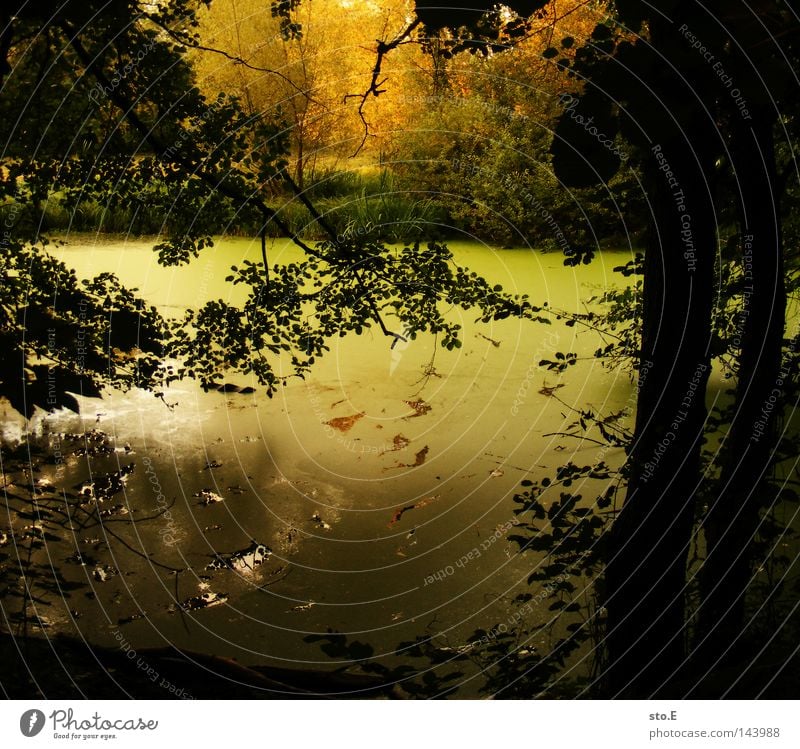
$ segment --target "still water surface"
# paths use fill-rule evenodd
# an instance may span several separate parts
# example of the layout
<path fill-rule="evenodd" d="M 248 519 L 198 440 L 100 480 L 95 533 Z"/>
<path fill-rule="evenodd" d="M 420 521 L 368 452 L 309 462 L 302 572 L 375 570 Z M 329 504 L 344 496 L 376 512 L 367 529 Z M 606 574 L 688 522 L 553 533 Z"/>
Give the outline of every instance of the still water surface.
<path fill-rule="evenodd" d="M 331 349 L 307 381 L 291 380 L 273 399 L 256 394 L 205 393 L 192 382 L 179 382 L 166 394 L 172 410 L 146 393 L 109 393 L 103 401 L 84 401 L 81 418 L 61 413 L 37 425 L 56 434 L 98 429 L 110 435 L 117 452 L 92 458 L 70 456 L 65 470 L 45 465 L 41 475 L 60 485 L 77 485 L 93 472 L 111 472 L 134 462 L 124 490 L 103 504 L 122 507 L 107 526 L 139 554 L 96 527 L 89 538 L 79 530 L 49 547 L 53 564 L 61 564 L 63 576 L 86 587 L 38 612 L 51 631 L 79 632 L 91 641 L 112 646 L 121 633 L 139 648 L 166 644 L 238 658 L 241 663 L 328 667 L 332 660 L 304 637 L 333 628 L 371 646 L 378 658 L 418 635 L 429 635 L 444 646 L 459 647 L 473 631 L 513 617 L 512 599 L 519 593 L 538 592 L 525 581 L 542 557 L 520 553 L 507 539 L 520 480 L 541 478 L 569 459 L 583 466 L 599 459 L 618 464 L 623 452 L 547 434 L 563 431 L 574 418 L 559 400 L 607 414 L 634 405 L 628 373 L 604 369 L 591 355 L 601 342 L 597 334 L 555 321 L 550 325 L 512 320 L 477 325 L 469 312 L 450 312 L 463 326 L 463 348 L 448 353 L 427 335 L 394 349 L 377 330 L 331 342 Z M 170 317 L 211 299 L 234 299 L 239 290 L 224 281 L 231 265 L 260 258 L 260 248 L 250 240 L 225 239 L 184 268 L 160 268 L 147 241 L 68 242 L 57 254 L 83 278 L 110 270 Z M 626 280 L 611 270 L 631 258 L 628 252 L 601 252 L 591 266 L 566 268 L 559 253 L 492 249 L 478 243 L 451 243 L 456 260 L 513 293 L 529 293 L 533 302 L 582 313 L 584 300 Z M 580 361 L 561 377 L 535 365 L 557 351 L 578 353 Z M 279 263 L 301 258 L 289 241 L 276 241 L 270 259 Z M 217 605 L 184 612 L 176 603 L 198 598 Z M 545 622 L 551 614 L 545 604 L 533 613 Z M 87 563 L 67 564 L 78 551 Z M 61 442 L 65 455 L 79 440 Z M 214 563 L 217 554 L 226 555 L 228 566 Z M 166 509 L 169 513 L 153 520 L 140 520 Z"/>

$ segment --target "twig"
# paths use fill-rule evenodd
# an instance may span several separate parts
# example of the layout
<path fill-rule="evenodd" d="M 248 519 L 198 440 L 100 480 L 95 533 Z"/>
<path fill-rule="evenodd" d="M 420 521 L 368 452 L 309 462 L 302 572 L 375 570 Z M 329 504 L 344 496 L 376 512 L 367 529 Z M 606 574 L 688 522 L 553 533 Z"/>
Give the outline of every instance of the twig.
<path fill-rule="evenodd" d="M 360 98 L 358 113 L 364 127 L 364 136 L 352 156 L 355 157 L 361 151 L 369 136 L 369 125 L 364 114 L 364 108 L 370 95 L 377 97 L 387 89 L 381 88 L 389 78 L 380 79 L 384 57 L 391 51 L 407 41 L 409 37 L 421 22 L 419 18 L 415 18 L 399 35 L 389 42 L 377 39 L 376 61 L 372 71 L 370 84 L 366 91 L 360 94 L 348 94 L 344 96 L 344 103 L 351 98 Z"/>
<path fill-rule="evenodd" d="M 565 432 L 553 432 L 541 435 L 545 437 L 553 436 L 557 436 L 572 437 L 584 441 L 588 441 L 601 446 L 606 447 L 609 443 L 604 442 L 591 438 L 577 434 L 573 434 Z"/>
<path fill-rule="evenodd" d="M 253 65 L 240 56 L 231 54 L 224 50 L 201 44 L 194 38 L 176 31 L 163 23 L 155 16 L 145 14 L 146 18 L 158 26 L 179 43 L 199 51 L 208 52 L 222 56 L 236 64 L 254 71 L 274 75 L 286 82 L 309 101 L 327 109 L 324 104 L 314 99 L 309 92 L 297 84 L 284 74 L 274 69 Z"/>

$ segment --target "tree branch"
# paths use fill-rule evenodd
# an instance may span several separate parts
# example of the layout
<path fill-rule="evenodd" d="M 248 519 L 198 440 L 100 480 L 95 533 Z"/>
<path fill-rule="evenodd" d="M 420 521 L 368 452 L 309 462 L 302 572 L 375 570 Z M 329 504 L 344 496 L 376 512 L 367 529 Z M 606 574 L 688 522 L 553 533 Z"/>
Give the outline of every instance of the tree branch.
<path fill-rule="evenodd" d="M 222 56 L 236 64 L 254 71 L 276 76 L 291 86 L 308 100 L 327 109 L 325 105 L 313 98 L 308 90 L 304 89 L 280 71 L 269 68 L 253 65 L 240 56 L 231 54 L 225 50 L 201 44 L 197 40 L 186 34 L 182 34 L 166 25 L 156 17 L 145 13 L 145 17 L 164 31 L 178 43 L 199 51 L 208 52 Z"/>
<path fill-rule="evenodd" d="M 411 34 L 421 23 L 420 18 L 415 18 L 399 35 L 389 42 L 377 40 L 376 56 L 376 62 L 372 72 L 370 84 L 366 91 L 360 94 L 348 94 L 344 96 L 344 103 L 351 98 L 357 98 L 361 100 L 359 104 L 358 113 L 364 127 L 364 136 L 352 157 L 356 156 L 360 152 L 369 136 L 369 125 L 364 114 L 364 108 L 368 99 L 372 94 L 375 98 L 386 91 L 382 87 L 388 79 L 380 80 L 384 58 L 388 53 L 407 41 Z"/>
<path fill-rule="evenodd" d="M 109 97 L 150 146 L 158 153 L 165 153 L 168 149 L 158 136 L 139 117 L 132 106 L 121 93 L 119 88 L 112 86 L 101 67 L 81 43 L 75 30 L 66 22 L 62 22 L 61 27 L 82 63 L 105 87 Z M 188 172 L 195 175 L 213 189 L 237 202 L 254 204 L 264 217 L 265 224 L 271 221 L 300 248 L 310 255 L 330 263 L 331 259 L 323 255 L 296 236 L 272 208 L 259 198 L 254 199 L 224 183 L 224 178 L 209 173 L 195 165 L 177 158 L 177 162 Z M 287 172 L 283 174 L 283 178 L 314 218 L 326 232 L 335 246 L 339 244 L 335 230 L 324 218 Z M 375 303 L 371 296 L 357 267 L 351 268 L 359 286 L 363 291 L 381 331 L 388 337 L 405 341 L 403 336 L 389 330 L 385 324 Z M 264 231 L 262 227 L 262 249 L 265 239 Z"/>

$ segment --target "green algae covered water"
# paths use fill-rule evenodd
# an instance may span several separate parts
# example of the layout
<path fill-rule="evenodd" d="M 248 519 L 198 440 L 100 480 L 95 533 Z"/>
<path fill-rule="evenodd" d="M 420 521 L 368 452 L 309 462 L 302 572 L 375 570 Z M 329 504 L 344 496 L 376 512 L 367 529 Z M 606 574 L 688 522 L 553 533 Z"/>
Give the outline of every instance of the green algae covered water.
<path fill-rule="evenodd" d="M 234 381 L 256 392 L 205 392 L 188 380 L 172 386 L 163 402 L 144 392 L 109 393 L 101 400 L 83 400 L 80 417 L 66 412 L 35 418 L 28 431 L 60 458 L 38 461 L 32 479 L 39 482 L 39 502 L 98 503 L 102 523 L 91 523 L 79 512 L 39 520 L 51 540 L 35 553 L 43 571 L 53 570 L 63 589 L 43 588 L 24 626 L 83 637 L 111 647 L 123 640 L 140 648 L 172 644 L 248 662 L 323 669 L 365 656 L 390 665 L 405 662 L 397 644 L 424 636 L 442 653 L 458 652 L 476 630 L 519 625 L 519 594 L 535 595 L 524 614 L 526 624 L 546 623 L 553 615 L 539 587 L 527 583 L 531 571 L 545 562 L 545 553 L 521 552 L 508 538 L 516 524 L 514 496 L 522 480 L 542 478 L 569 459 L 580 465 L 623 460 L 622 450 L 560 436 L 576 418 L 565 403 L 605 414 L 622 410 L 632 418 L 633 390 L 628 372 L 607 370 L 592 355 L 602 339 L 554 317 L 551 326 L 511 319 L 480 325 L 469 312 L 453 309 L 450 314 L 463 326 L 463 348 L 447 352 L 429 335 L 395 347 L 376 329 L 334 341 L 307 381 L 293 380 L 269 400 L 254 382 Z M 70 241 L 55 252 L 82 277 L 112 271 L 170 317 L 214 299 L 235 300 L 238 290 L 224 280 L 231 265 L 260 258 L 260 246 L 249 240 L 225 239 L 183 268 L 161 268 L 148 241 Z M 533 303 L 584 313 L 584 300 L 626 280 L 611 270 L 631 259 L 630 252 L 602 252 L 590 266 L 564 267 L 561 254 L 450 242 L 456 260 L 512 293 L 528 293 Z M 314 637 L 331 630 L 364 647 L 331 657 Z M 575 352 L 579 361 L 561 376 L 537 365 L 557 352 Z M 459 666 L 458 694 L 474 694 L 481 685 L 480 669 Z M 24 527 L 35 525 L 9 500 L 8 533 L 24 539 Z M 299 259 L 301 252 L 285 239 L 269 248 L 273 263 Z M 22 428 L 7 411 L 4 420 L 7 439 L 22 438 Z M 574 581 L 580 592 L 590 580 Z"/>

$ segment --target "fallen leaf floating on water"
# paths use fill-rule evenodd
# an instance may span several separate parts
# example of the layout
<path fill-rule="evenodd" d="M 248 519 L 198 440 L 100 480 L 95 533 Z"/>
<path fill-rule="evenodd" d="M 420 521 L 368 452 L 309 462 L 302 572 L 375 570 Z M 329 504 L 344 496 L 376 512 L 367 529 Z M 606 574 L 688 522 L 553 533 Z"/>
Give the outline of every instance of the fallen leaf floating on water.
<path fill-rule="evenodd" d="M 415 412 L 411 415 L 404 418 L 414 418 L 422 416 L 428 413 L 432 410 L 431 406 L 423 400 L 410 401 L 404 400 L 403 402 Z"/>
<path fill-rule="evenodd" d="M 416 503 L 404 507 L 396 511 L 393 515 L 392 519 L 388 525 L 390 528 L 396 524 L 402 517 L 405 513 L 415 509 L 420 509 L 439 499 L 441 495 L 437 494 L 436 495 L 432 495 L 422 499 Z M 414 529 L 413 534 L 416 529 Z"/>
<path fill-rule="evenodd" d="M 393 446 L 390 450 L 396 451 L 401 450 L 408 446 L 412 441 L 408 438 L 407 438 L 401 434 L 396 434 L 392 442 Z"/>
<path fill-rule="evenodd" d="M 224 593 L 216 593 L 208 591 L 197 596 L 191 597 L 181 604 L 181 608 L 186 611 L 193 611 L 212 607 L 223 604 L 228 601 L 228 595 Z"/>
<path fill-rule="evenodd" d="M 223 464 L 218 461 L 215 460 L 207 462 L 203 470 L 210 470 L 218 468 L 222 466 Z"/>
<path fill-rule="evenodd" d="M 118 574 L 118 570 L 112 566 L 108 565 L 100 565 L 93 570 L 93 578 L 99 582 L 105 582 L 112 577 L 116 576 Z"/>
<path fill-rule="evenodd" d="M 406 463 L 399 463 L 394 467 L 398 468 L 411 467 L 413 468 L 418 467 L 424 464 L 428 454 L 429 450 L 429 446 L 425 445 L 420 451 L 416 453 L 414 463 L 404 464 Z"/>
<path fill-rule="evenodd" d="M 299 612 L 306 611 L 310 609 L 315 605 L 315 601 L 309 601 L 308 603 L 295 606 L 290 609 L 291 612 Z"/>
<path fill-rule="evenodd" d="M 204 534 L 206 532 L 217 531 L 222 529 L 222 526 L 220 524 L 217 524 L 213 525 L 205 526 L 203 530 Z"/>
<path fill-rule="evenodd" d="M 335 418 L 323 423 L 343 433 L 349 431 L 357 421 L 361 419 L 366 414 L 362 412 L 348 416 Z"/>
<path fill-rule="evenodd" d="M 494 478 L 501 477 L 504 475 L 504 471 L 500 469 L 493 469 L 489 474 L 490 477 Z"/>
<path fill-rule="evenodd" d="M 261 565 L 271 556 L 272 552 L 270 548 L 263 544 L 253 542 L 250 546 L 245 549 L 226 555 L 217 554 L 214 560 L 207 565 L 206 569 L 211 570 L 215 570 L 228 569 L 238 571 L 247 571 L 252 570 Z"/>
<path fill-rule="evenodd" d="M 204 489 L 192 495 L 194 497 L 201 498 L 201 504 L 206 506 L 222 502 L 225 500 L 220 495 L 208 489 Z"/>

